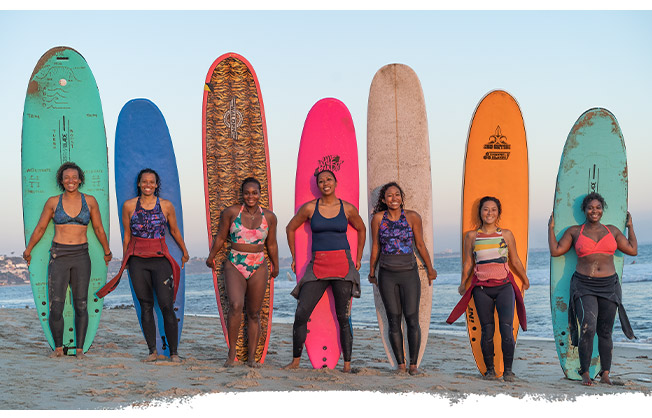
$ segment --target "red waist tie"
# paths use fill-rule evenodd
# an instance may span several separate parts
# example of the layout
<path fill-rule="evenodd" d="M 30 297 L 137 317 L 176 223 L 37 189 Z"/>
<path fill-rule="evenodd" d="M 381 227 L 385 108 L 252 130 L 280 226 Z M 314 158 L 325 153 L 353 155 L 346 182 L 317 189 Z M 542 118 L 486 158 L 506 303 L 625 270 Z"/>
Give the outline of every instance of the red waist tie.
<path fill-rule="evenodd" d="M 349 262 L 345 250 L 336 250 L 332 251 L 317 251 L 314 256 L 313 263 L 313 273 L 317 279 L 330 278 L 342 278 L 346 277 L 349 271 Z"/>
<path fill-rule="evenodd" d="M 455 307 L 446 321 L 449 324 L 454 323 L 466 310 L 472 296 L 473 288 L 477 286 L 496 287 L 504 284 L 508 282 L 511 284 L 515 294 L 516 304 L 516 309 L 520 327 L 525 331 L 527 330 L 526 319 L 526 314 L 523 297 L 520 290 L 514 280 L 512 273 L 510 272 L 506 278 L 501 280 L 492 280 L 480 282 L 475 274 L 473 275 L 471 284 L 470 286 Z"/>
<path fill-rule="evenodd" d="M 176 297 L 179 285 L 180 277 L 180 267 L 171 255 L 165 242 L 165 238 L 141 238 L 132 236 L 123 259 L 121 267 L 116 276 L 114 277 L 94 294 L 99 298 L 103 298 L 116 288 L 127 265 L 129 259 L 132 255 L 145 258 L 165 257 L 170 263 L 173 269 L 174 291 L 174 297 L 173 301 L 176 301 Z"/>

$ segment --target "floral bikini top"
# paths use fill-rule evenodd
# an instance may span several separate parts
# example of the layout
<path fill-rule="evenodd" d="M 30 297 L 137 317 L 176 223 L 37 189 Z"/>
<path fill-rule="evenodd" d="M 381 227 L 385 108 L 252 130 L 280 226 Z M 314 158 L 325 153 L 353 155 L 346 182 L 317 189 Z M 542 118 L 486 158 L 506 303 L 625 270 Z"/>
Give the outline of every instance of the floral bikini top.
<path fill-rule="evenodd" d="M 140 197 L 137 201 L 136 208 L 130 220 L 131 236 L 142 238 L 163 238 L 165 235 L 165 228 L 167 221 L 161 208 L 158 196 L 156 203 L 153 209 L 147 210 L 142 207 L 140 203 Z"/>
<path fill-rule="evenodd" d="M 243 204 L 238 215 L 231 224 L 229 232 L 229 238 L 232 243 L 245 244 L 260 244 L 264 243 L 268 234 L 269 227 L 264 214 L 263 209 L 259 207 L 262 216 L 262 220 L 260 226 L 254 229 L 249 229 L 243 226 L 242 223 L 241 216 L 245 206 Z"/>

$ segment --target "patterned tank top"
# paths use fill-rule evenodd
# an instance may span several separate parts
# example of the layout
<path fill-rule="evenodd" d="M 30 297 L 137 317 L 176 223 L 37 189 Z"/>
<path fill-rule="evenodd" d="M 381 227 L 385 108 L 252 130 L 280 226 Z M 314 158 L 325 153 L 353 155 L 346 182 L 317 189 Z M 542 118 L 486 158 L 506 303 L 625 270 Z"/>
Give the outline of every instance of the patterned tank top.
<path fill-rule="evenodd" d="M 388 217 L 388 211 L 385 211 L 379 226 L 379 241 L 382 254 L 408 254 L 413 253 L 413 239 L 414 237 L 412 228 L 408 224 L 404 211 L 401 209 L 401 217 L 396 221 L 391 221 Z"/>
<path fill-rule="evenodd" d="M 140 203 L 140 198 L 138 198 L 136 208 L 130 220 L 131 236 L 142 238 L 163 238 L 165 235 L 165 227 L 167 222 L 161 208 L 159 198 L 157 197 L 156 203 L 153 209 L 147 210 L 142 207 Z"/>
<path fill-rule="evenodd" d="M 503 235 L 502 231 L 499 227 L 495 232 L 488 234 L 478 230 L 474 244 L 473 253 L 475 260 L 475 273 L 479 281 L 493 279 L 503 279 L 509 274 L 508 257 L 508 247 Z"/>

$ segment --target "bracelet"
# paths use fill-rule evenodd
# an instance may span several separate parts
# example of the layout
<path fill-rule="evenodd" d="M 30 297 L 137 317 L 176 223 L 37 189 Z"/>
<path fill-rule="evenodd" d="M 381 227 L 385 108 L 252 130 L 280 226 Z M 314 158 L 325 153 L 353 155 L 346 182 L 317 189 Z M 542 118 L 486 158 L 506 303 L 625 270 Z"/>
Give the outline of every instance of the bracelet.
<path fill-rule="evenodd" d="M 368 278 L 376 278 L 376 276 L 371 274 L 370 275 L 369 273 Z"/>
<path fill-rule="evenodd" d="M 109 253 L 105 253 L 104 256 L 108 256 L 113 254 L 112 253 L 110 250 Z"/>

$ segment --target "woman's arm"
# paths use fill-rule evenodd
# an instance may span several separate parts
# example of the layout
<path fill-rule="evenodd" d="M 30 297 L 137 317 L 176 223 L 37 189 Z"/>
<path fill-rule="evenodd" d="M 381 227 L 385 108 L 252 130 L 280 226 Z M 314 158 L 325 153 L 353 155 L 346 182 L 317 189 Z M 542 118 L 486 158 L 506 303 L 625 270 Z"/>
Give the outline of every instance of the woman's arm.
<path fill-rule="evenodd" d="M 366 236 L 366 227 L 362 219 L 359 214 L 358 210 L 351 204 L 345 201 L 345 213 L 347 217 L 349 223 L 356 229 L 358 242 L 357 245 L 357 252 L 355 264 L 357 270 L 360 270 L 361 266 L 361 261 L 363 253 Z"/>
<path fill-rule="evenodd" d="M 466 292 L 467 283 L 470 279 L 474 264 L 472 253 L 473 244 L 477 233 L 478 232 L 474 230 L 466 233 L 464 237 L 462 258 L 463 262 L 461 278 L 461 283 L 457 291 L 462 295 Z"/>
<path fill-rule="evenodd" d="M 638 251 L 638 247 L 637 240 L 634 230 L 633 225 L 631 214 L 627 211 L 626 227 L 628 230 L 628 238 L 616 227 L 610 224 L 611 233 L 616 232 L 614 236 L 616 240 L 618 249 L 625 254 L 632 256 L 636 256 Z"/>
<path fill-rule="evenodd" d="M 96 200 L 93 196 L 86 195 L 86 200 L 89 207 L 91 223 L 92 223 L 94 232 L 99 241 L 103 248 L 104 252 L 104 260 L 107 266 L 112 257 L 112 254 L 110 249 L 108 240 L 102 224 L 101 215 L 98 204 Z"/>
<path fill-rule="evenodd" d="M 413 231 L 415 244 L 418 252 L 426 266 L 428 275 L 429 285 L 436 279 L 437 273 L 433 266 L 428 250 L 423 239 L 423 230 L 421 217 L 416 211 L 406 211 L 406 217 Z"/>
<path fill-rule="evenodd" d="M 379 245 L 379 226 L 382 219 L 383 213 L 381 212 L 373 215 L 371 222 L 371 230 L 372 241 L 370 259 L 370 272 L 368 278 L 370 283 L 377 284 L 377 280 L 375 272 L 376 265 L 378 261 L 380 252 Z"/>
<path fill-rule="evenodd" d="M 564 254 L 569 251 L 572 246 L 573 240 L 573 236 L 571 232 L 578 227 L 571 227 L 566 230 L 558 242 L 554 233 L 554 218 L 553 214 L 551 214 L 548 225 L 548 238 L 549 248 L 551 256 L 555 257 L 560 256 Z"/>
<path fill-rule="evenodd" d="M 515 240 L 513 233 L 509 230 L 503 228 L 503 235 L 507 243 L 509 255 L 509 260 L 512 267 L 519 277 L 521 277 L 523 281 L 523 290 L 527 290 L 530 286 L 529 280 L 526 273 L 525 269 L 518 255 Z"/>
<path fill-rule="evenodd" d="M 40 240 L 43 236 L 51 219 L 53 218 L 56 207 L 56 203 L 59 197 L 55 196 L 49 198 L 44 205 L 41 215 L 25 249 L 22 256 L 29 266 L 31 259 L 31 252 L 33 248 Z"/>
<path fill-rule="evenodd" d="M 271 211 L 265 210 L 265 214 L 269 228 L 268 233 L 265 244 L 267 248 L 267 252 L 272 265 L 271 277 L 275 278 L 278 276 L 279 272 L 278 247 L 276 235 L 277 233 L 277 218 L 275 214 Z"/>
<path fill-rule="evenodd" d="M 230 226 L 233 220 L 234 205 L 223 210 L 220 215 L 218 226 L 218 230 L 213 242 L 208 257 L 207 255 L 206 264 L 210 269 L 215 268 L 214 263 L 214 259 L 217 253 L 223 246 L 227 239 Z"/>
<path fill-rule="evenodd" d="M 189 255 L 184 241 L 179 228 L 176 218 L 176 214 L 174 206 L 169 200 L 160 199 L 163 210 L 169 226 L 170 233 L 177 243 L 182 250 L 183 253 L 182 258 L 182 263 L 181 268 L 183 268 L 185 264 L 189 259 Z"/>
<path fill-rule="evenodd" d="M 136 198 L 125 201 L 122 208 L 122 219 L 121 219 L 123 227 L 123 260 L 126 255 L 127 250 L 129 243 L 131 240 L 131 233 L 130 220 L 136 205 Z"/>
<path fill-rule="evenodd" d="M 291 268 L 296 275 L 295 254 L 295 232 L 300 226 L 310 218 L 310 214 L 314 212 L 314 206 L 317 200 L 313 200 L 302 205 L 286 227 L 287 242 L 291 253 L 292 259 Z"/>

